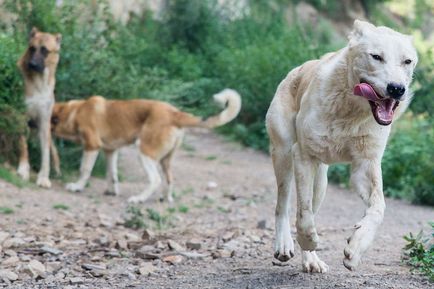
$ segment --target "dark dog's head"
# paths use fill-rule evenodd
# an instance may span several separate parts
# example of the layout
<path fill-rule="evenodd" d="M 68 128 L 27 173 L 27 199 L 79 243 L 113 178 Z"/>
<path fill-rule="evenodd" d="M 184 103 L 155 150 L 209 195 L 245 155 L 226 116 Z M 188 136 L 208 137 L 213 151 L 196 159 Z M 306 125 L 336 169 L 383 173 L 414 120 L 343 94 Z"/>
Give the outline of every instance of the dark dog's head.
<path fill-rule="evenodd" d="M 61 39 L 61 34 L 55 34 L 45 33 L 40 31 L 34 27 L 30 32 L 28 48 L 24 57 L 24 61 L 23 65 L 25 70 L 38 73 L 43 73 L 46 67 L 57 66 L 59 59 L 59 54 Z"/>

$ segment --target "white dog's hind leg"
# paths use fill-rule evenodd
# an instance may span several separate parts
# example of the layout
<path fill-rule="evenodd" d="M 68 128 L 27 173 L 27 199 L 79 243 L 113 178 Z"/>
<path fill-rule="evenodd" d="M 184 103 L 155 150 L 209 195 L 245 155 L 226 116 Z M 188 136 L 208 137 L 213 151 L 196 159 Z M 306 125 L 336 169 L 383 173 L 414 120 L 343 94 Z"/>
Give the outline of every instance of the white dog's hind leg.
<path fill-rule="evenodd" d="M 297 241 L 302 249 L 308 251 L 312 251 L 316 249 L 318 242 L 318 237 L 315 226 L 312 202 L 313 198 L 313 189 L 315 173 L 318 166 L 313 160 L 303 155 L 297 142 L 293 147 L 294 174 L 297 194 L 297 219 L 296 223 L 297 229 Z"/>
<path fill-rule="evenodd" d="M 118 166 L 118 150 L 114 150 L 116 151 L 105 151 L 106 161 L 106 174 L 107 188 L 105 192 L 106 195 L 118 195 L 119 193 L 118 176 L 117 164 Z"/>
<path fill-rule="evenodd" d="M 355 231 L 348 240 L 348 246 L 345 248 L 344 253 L 345 257 L 343 262 L 345 267 L 350 270 L 354 270 L 359 265 L 362 254 L 366 251 L 372 242 L 376 232 L 383 219 L 385 207 L 385 203 L 382 188 L 381 161 L 379 160 L 372 161 L 368 160 L 353 162 L 352 167 L 351 182 L 355 190 L 362 198 L 368 207 L 363 218 L 359 223 L 355 225 Z"/>
<path fill-rule="evenodd" d="M 147 174 L 149 182 L 149 186 L 144 190 L 142 194 L 130 197 L 128 200 L 129 203 L 134 203 L 145 202 L 160 185 L 161 183 L 161 178 L 157 166 L 157 162 L 153 159 L 141 153 L 140 156 L 141 161 L 146 174 Z"/>
<path fill-rule="evenodd" d="M 80 177 L 78 181 L 74 183 L 69 183 L 65 186 L 67 190 L 75 192 L 82 191 L 86 185 L 89 178 L 90 178 L 91 174 L 93 168 L 98 155 L 98 150 L 94 150 L 86 151 L 86 149 L 83 153 L 80 169 Z"/>
<path fill-rule="evenodd" d="M 37 177 L 37 185 L 41 187 L 47 188 L 51 188 L 51 183 L 49 179 L 50 167 L 50 144 L 51 140 L 50 123 L 50 119 L 46 120 L 44 116 L 39 122 L 39 135 L 41 150 L 41 159 L 42 157 L 41 167 Z"/>
<path fill-rule="evenodd" d="M 327 174 L 328 166 L 324 164 L 320 164 L 317 170 L 314 183 L 314 192 L 312 205 L 313 209 L 313 214 L 316 215 L 324 198 L 326 192 L 327 186 Z M 302 265 L 303 271 L 310 273 L 326 273 L 329 269 L 328 265 L 321 260 L 317 255 L 315 251 L 302 251 Z"/>
<path fill-rule="evenodd" d="M 291 191 L 293 190 L 292 175 L 292 160 L 290 148 L 287 148 L 287 152 L 285 153 L 282 148 L 277 149 L 272 147 L 271 153 L 278 189 L 278 194 L 275 215 L 275 225 L 276 233 L 274 257 L 284 263 L 294 256 L 294 243 L 291 235 L 290 222 L 290 205 Z"/>

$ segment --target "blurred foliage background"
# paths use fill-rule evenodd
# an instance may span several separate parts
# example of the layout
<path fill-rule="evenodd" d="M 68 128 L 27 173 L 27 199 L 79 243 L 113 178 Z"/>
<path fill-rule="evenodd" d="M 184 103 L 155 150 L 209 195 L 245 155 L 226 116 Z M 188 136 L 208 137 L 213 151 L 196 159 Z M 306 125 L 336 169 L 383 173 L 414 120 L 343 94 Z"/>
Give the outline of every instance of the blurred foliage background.
<path fill-rule="evenodd" d="M 325 53 L 343 47 L 355 17 L 366 19 L 376 24 L 383 24 L 413 35 L 420 54 L 420 63 L 416 71 L 414 85 L 415 97 L 407 114 L 396 124 L 383 161 L 384 188 L 387 195 L 434 206 L 434 130 L 433 126 L 434 66 L 434 16 L 434 4 L 431 0 L 391 1 L 357 0 L 334 1 L 320 0 L 301 1 L 295 0 L 253 0 L 249 1 L 213 0 L 86 1 L 24 0 L 0 0 L 0 162 L 16 165 L 17 156 L 16 147 L 17 135 L 27 131 L 23 102 L 23 84 L 15 63 L 25 49 L 28 33 L 33 25 L 44 31 L 63 33 L 61 57 L 57 75 L 56 100 L 61 101 L 98 95 L 116 99 L 150 98 L 168 101 L 185 110 L 203 115 L 213 112 L 216 108 L 209 105 L 212 94 L 226 87 L 238 90 L 243 98 L 243 109 L 236 121 L 218 130 L 229 137 L 257 149 L 268 150 L 268 141 L 264 126 L 264 117 L 278 84 L 291 69 L 310 59 L 319 57 Z M 57 139 L 64 171 L 76 170 L 79 165 L 80 147 Z M 349 170 L 347 165 L 337 165 L 330 169 L 330 180 L 347 185 Z M 39 169 L 39 151 L 34 137 L 30 145 L 33 169 Z M 134 2 L 130 11 L 118 5 Z"/>

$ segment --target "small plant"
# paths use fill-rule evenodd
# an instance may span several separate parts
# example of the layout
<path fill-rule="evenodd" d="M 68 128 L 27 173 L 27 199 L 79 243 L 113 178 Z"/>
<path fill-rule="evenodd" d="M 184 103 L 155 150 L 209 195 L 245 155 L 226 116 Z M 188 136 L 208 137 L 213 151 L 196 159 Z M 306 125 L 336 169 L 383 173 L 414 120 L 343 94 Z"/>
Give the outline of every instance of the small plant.
<path fill-rule="evenodd" d="M 20 188 L 22 188 L 24 185 L 24 181 L 22 180 L 16 175 L 12 173 L 4 167 L 0 166 L 0 179 L 2 179 Z"/>
<path fill-rule="evenodd" d="M 404 256 L 403 258 L 404 262 L 408 264 L 428 277 L 431 282 L 434 282 L 434 222 L 431 222 L 430 225 L 432 229 L 431 237 L 425 236 L 421 230 L 416 236 L 410 233 L 403 238 L 408 242 L 404 248 Z"/>
<path fill-rule="evenodd" d="M 217 158 L 218 157 L 214 155 L 210 155 L 206 157 L 205 160 L 212 161 L 212 160 L 216 160 Z"/>
<path fill-rule="evenodd" d="M 125 227 L 135 229 L 145 228 L 146 227 L 146 223 L 144 221 L 144 216 L 140 209 L 140 208 L 133 206 L 129 206 L 127 209 L 127 217 L 124 224 Z"/>
<path fill-rule="evenodd" d="M 0 214 L 9 215 L 9 214 L 13 214 L 14 212 L 15 211 L 11 208 L 7 207 L 0 207 Z"/>
<path fill-rule="evenodd" d="M 148 214 L 148 218 L 156 223 L 158 229 L 160 229 L 160 230 L 167 227 L 171 225 L 172 214 L 170 209 L 169 214 L 164 214 L 164 215 L 155 210 L 151 208 L 148 208 L 147 211 Z"/>
<path fill-rule="evenodd" d="M 57 204 L 55 204 L 53 205 L 53 209 L 60 210 L 65 210 L 63 211 L 69 210 L 69 206 L 61 203 Z"/>
<path fill-rule="evenodd" d="M 189 211 L 189 207 L 185 205 L 181 205 L 178 207 L 178 211 L 182 213 L 187 213 Z"/>

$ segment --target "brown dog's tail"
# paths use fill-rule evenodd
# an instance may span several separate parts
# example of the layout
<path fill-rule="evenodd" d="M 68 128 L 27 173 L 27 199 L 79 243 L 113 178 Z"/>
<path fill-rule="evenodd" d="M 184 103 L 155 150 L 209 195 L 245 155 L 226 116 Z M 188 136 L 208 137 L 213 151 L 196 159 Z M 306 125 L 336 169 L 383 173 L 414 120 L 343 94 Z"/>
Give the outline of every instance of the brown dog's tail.
<path fill-rule="evenodd" d="M 188 113 L 177 111 L 174 121 L 175 125 L 182 127 L 197 127 L 212 128 L 216 127 L 221 126 L 233 120 L 238 114 L 241 108 L 241 98 L 239 94 L 235 90 L 229 89 L 225 89 L 218 93 L 213 96 L 215 102 L 225 108 L 219 114 L 209 117 L 205 119 L 200 118 Z"/>

